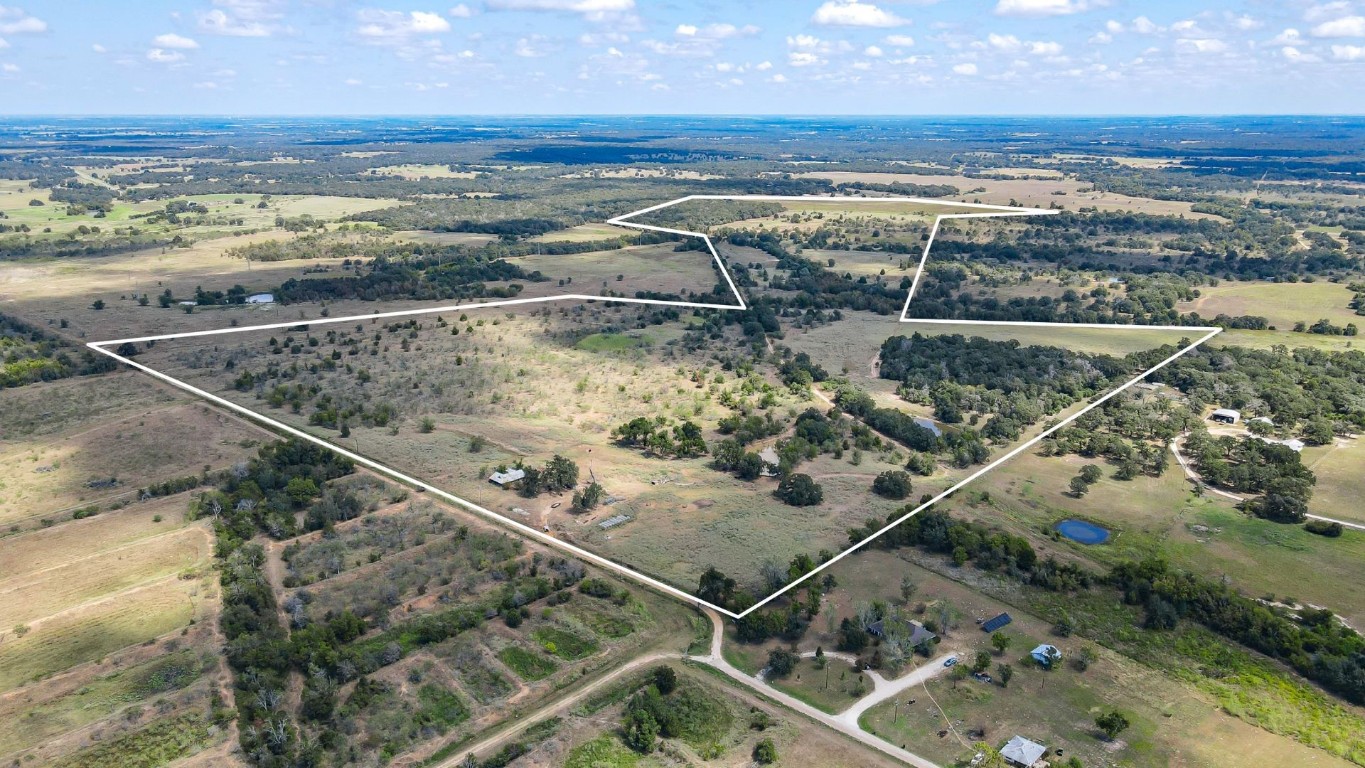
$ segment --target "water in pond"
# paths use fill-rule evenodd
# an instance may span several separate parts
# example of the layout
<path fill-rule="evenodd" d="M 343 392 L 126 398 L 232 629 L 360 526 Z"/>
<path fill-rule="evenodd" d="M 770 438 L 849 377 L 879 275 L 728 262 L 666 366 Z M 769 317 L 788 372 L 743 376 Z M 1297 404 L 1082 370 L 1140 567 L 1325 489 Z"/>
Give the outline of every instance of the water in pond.
<path fill-rule="evenodd" d="M 942 436 L 942 431 L 938 425 L 933 420 L 923 417 L 915 417 L 913 420 L 915 424 L 931 431 L 936 436 Z"/>
<path fill-rule="evenodd" d="M 1103 527 L 1079 520 L 1068 519 L 1060 522 L 1056 525 L 1056 530 L 1065 537 L 1083 544 L 1091 545 L 1104 543 L 1110 537 L 1110 532 Z"/>

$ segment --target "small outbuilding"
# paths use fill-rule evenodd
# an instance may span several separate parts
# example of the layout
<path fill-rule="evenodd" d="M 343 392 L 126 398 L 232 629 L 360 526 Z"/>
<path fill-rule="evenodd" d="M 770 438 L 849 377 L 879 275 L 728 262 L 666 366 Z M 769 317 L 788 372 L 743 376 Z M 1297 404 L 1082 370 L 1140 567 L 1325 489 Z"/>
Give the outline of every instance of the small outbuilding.
<path fill-rule="evenodd" d="M 1062 660 L 1062 654 L 1059 649 L 1049 644 L 1041 644 L 1033 649 L 1030 654 L 1032 658 L 1045 668 L 1049 669 Z"/>
<path fill-rule="evenodd" d="M 1210 420 L 1221 423 L 1230 425 L 1237 424 L 1241 419 L 1241 413 L 1237 410 L 1225 408 L 1218 408 L 1209 416 Z"/>
<path fill-rule="evenodd" d="M 1048 750 L 1045 746 L 1019 736 L 1014 736 L 1000 751 L 1001 758 L 1008 764 L 1017 768 L 1030 768 L 1041 760 Z"/>
<path fill-rule="evenodd" d="M 521 480 L 525 477 L 525 471 L 519 468 L 515 468 L 502 472 L 494 472 L 490 476 L 488 481 L 500 487 L 506 487 L 511 484 Z"/>
<path fill-rule="evenodd" d="M 992 633 L 1012 622 L 1012 617 L 1007 613 L 1002 613 L 982 623 L 981 628 L 982 632 Z"/>
<path fill-rule="evenodd" d="M 780 469 L 781 464 L 781 460 L 776 450 L 772 447 L 768 447 L 759 452 L 759 456 L 764 465 L 761 474 L 765 477 L 773 477 L 777 475 Z"/>
<path fill-rule="evenodd" d="M 259 293 L 257 294 L 249 295 L 244 300 L 246 304 L 273 304 L 275 300 L 272 293 Z"/>

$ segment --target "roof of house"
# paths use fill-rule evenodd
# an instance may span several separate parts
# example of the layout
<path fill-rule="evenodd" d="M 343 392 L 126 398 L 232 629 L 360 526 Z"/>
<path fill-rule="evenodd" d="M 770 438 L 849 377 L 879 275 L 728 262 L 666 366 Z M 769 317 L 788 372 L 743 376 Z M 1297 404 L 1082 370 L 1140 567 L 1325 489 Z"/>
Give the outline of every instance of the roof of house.
<path fill-rule="evenodd" d="M 1047 749 L 1044 745 L 1039 744 L 1020 736 L 1014 736 L 1000 751 L 1001 757 L 1017 764 L 1028 766 L 1036 762 L 1046 753 Z"/>
<path fill-rule="evenodd" d="M 518 468 L 512 469 L 505 472 L 495 472 L 489 476 L 489 481 L 499 485 L 503 485 L 523 479 L 525 476 L 525 470 Z"/>
<path fill-rule="evenodd" d="M 1210 415 L 1213 417 L 1224 417 L 1236 419 L 1240 419 L 1241 415 L 1240 411 L 1226 408 L 1218 408 Z"/>
<path fill-rule="evenodd" d="M 932 642 L 937 636 L 925 628 L 920 624 L 911 620 L 903 620 L 904 624 L 911 628 L 911 634 L 909 638 L 909 644 L 912 646 L 917 646 L 924 642 Z M 885 629 L 884 620 L 879 620 L 868 627 L 868 632 L 879 637 L 883 636 Z"/>
<path fill-rule="evenodd" d="M 1007 613 L 1002 613 L 982 623 L 981 627 L 982 631 L 988 632 L 992 632 L 1011 623 L 1013 618 Z"/>
<path fill-rule="evenodd" d="M 1049 644 L 1041 644 L 1031 651 L 1031 655 L 1036 657 L 1041 656 L 1051 658 L 1060 658 L 1061 654 L 1060 650 Z"/>

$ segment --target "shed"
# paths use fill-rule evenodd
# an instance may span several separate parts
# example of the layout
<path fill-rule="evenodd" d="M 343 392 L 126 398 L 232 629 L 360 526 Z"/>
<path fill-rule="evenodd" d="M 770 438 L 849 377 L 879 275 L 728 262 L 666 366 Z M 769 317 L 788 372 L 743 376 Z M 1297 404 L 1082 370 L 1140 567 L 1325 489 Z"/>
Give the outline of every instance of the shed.
<path fill-rule="evenodd" d="M 1219 408 L 1213 411 L 1209 418 L 1214 421 L 1226 424 L 1235 424 L 1239 422 L 1241 418 L 1241 413 L 1236 410 L 1224 408 Z"/>
<path fill-rule="evenodd" d="M 1062 655 L 1059 649 L 1049 644 L 1041 644 L 1033 649 L 1030 654 L 1033 659 L 1046 668 L 1050 668 L 1062 659 Z"/>
<path fill-rule="evenodd" d="M 1000 757 L 1009 764 L 1018 768 L 1028 768 L 1036 763 L 1043 757 L 1047 750 L 1045 746 L 1016 735 L 1000 750 Z"/>
<path fill-rule="evenodd" d="M 274 298 L 272 293 L 258 293 L 245 297 L 245 303 L 250 304 L 270 304 L 275 302 Z"/>
<path fill-rule="evenodd" d="M 1012 617 L 1007 613 L 1002 613 L 981 624 L 981 629 L 983 632 L 992 633 L 1012 622 Z"/>
<path fill-rule="evenodd" d="M 502 472 L 495 472 L 488 477 L 490 482 L 501 487 L 505 487 L 510 484 L 519 481 L 525 477 L 525 471 L 519 468 L 515 468 Z"/>

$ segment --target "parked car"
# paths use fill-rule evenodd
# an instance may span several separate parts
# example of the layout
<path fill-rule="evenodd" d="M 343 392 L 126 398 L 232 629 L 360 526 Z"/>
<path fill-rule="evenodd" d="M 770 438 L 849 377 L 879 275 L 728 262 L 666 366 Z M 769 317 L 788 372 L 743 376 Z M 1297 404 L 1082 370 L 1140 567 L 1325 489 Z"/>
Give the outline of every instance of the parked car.
<path fill-rule="evenodd" d="M 951 667 L 957 664 L 959 660 L 956 656 L 952 656 L 945 660 L 943 664 L 944 667 Z"/>

